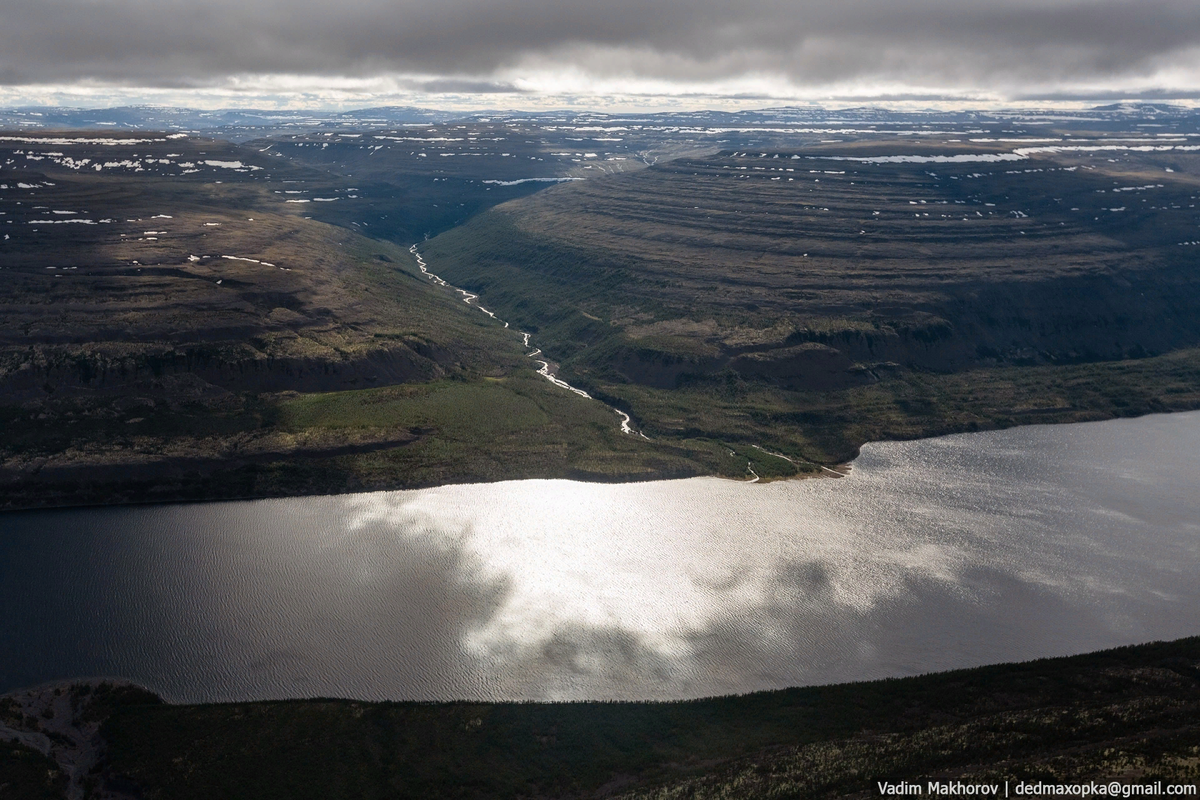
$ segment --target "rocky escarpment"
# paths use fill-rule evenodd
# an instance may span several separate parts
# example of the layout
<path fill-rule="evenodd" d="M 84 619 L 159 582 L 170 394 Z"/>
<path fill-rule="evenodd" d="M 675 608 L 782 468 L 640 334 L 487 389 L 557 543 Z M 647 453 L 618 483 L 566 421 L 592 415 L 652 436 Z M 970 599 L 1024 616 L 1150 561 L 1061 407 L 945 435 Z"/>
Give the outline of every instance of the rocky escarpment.
<path fill-rule="evenodd" d="M 169 379 L 187 376 L 227 392 L 334 391 L 438 379 L 456 367 L 454 356 L 436 344 L 414 339 L 375 345 L 365 344 L 337 349 L 316 345 L 306 348 L 257 348 L 248 342 L 224 342 L 165 348 L 148 345 L 124 345 L 117 343 L 100 343 L 83 347 L 41 345 L 0 349 L 0 400 L 15 404 L 53 396 L 116 396 L 155 379 L 166 389 L 177 384 Z M 190 392 L 195 383 L 180 384 Z"/>
<path fill-rule="evenodd" d="M 290 200 L 312 176 L 263 158 L 257 151 L 205 140 L 147 135 L 125 140 L 99 135 L 58 137 L 27 136 L 1 147 L 0 210 L 7 221 L 0 286 L 0 406 L 65 397 L 116 397 L 152 380 L 188 376 L 222 391 L 238 393 L 335 391 L 433 380 L 487 363 L 481 333 L 465 311 L 407 270 L 403 250 L 307 219 Z M 103 156 L 110 162 L 119 155 L 134 167 L 82 171 L 77 166 Z M 197 165 L 198 173 L 177 173 L 177 162 Z"/>
<path fill-rule="evenodd" d="M 526 329 L 538 325 L 540 339 L 574 376 L 665 389 L 730 375 L 787 389 L 822 390 L 860 385 L 882 370 L 902 368 L 946 373 L 995 366 L 1046 365 L 1141 358 L 1200 344 L 1200 277 L 1193 245 L 1200 157 L 1171 153 L 1171 171 L 1143 152 L 1120 162 L 1084 155 L 1040 154 L 1019 171 L 969 161 L 982 145 L 953 144 L 967 161 L 937 164 L 873 162 L 880 145 L 861 156 L 848 144 L 797 153 L 730 152 L 661 164 L 639 173 L 563 186 L 502 206 L 428 243 L 442 275 L 478 294 Z"/>
<path fill-rule="evenodd" d="M 1200 277 L 1189 264 L 1177 268 L 1130 276 L 1139 283 L 1115 275 L 996 285 L 980 284 L 938 289 L 938 298 L 925 313 L 882 308 L 839 330 L 799 327 L 778 340 L 746 346 L 728 345 L 715 336 L 707 338 L 708 354 L 680 353 L 668 343 L 633 340 L 602 360 L 605 368 L 629 382 L 669 389 L 691 379 L 731 371 L 745 379 L 762 381 L 791 389 L 826 390 L 870 383 L 874 371 L 899 367 L 947 372 L 999 365 L 1065 364 L 1153 356 L 1200 343 Z"/>

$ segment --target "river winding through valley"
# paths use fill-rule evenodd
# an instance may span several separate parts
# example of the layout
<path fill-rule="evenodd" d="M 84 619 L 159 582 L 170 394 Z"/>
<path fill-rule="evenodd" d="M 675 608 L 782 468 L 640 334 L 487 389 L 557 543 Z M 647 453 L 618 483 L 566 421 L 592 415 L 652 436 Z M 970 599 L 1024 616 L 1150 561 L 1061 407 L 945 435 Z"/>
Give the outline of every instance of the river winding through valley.
<path fill-rule="evenodd" d="M 510 329 L 509 322 L 500 319 L 492 312 L 478 303 L 478 296 L 458 287 L 453 286 L 437 275 L 428 270 L 427 265 L 419 251 L 417 244 L 412 244 L 409 252 L 415 257 L 421 273 L 437 284 L 462 294 L 464 302 L 476 308 L 502 324 L 506 329 Z M 541 349 L 535 349 L 525 356 L 541 364 L 538 373 L 555 385 L 588 399 L 595 399 L 588 393 L 555 376 L 551 362 L 537 357 L 543 354 Z M 639 436 L 648 440 L 644 433 L 631 429 L 631 416 L 613 406 L 607 406 L 620 417 L 620 428 L 622 433 Z M 524 332 L 517 332 L 523 339 L 524 347 L 530 347 L 531 334 Z"/>

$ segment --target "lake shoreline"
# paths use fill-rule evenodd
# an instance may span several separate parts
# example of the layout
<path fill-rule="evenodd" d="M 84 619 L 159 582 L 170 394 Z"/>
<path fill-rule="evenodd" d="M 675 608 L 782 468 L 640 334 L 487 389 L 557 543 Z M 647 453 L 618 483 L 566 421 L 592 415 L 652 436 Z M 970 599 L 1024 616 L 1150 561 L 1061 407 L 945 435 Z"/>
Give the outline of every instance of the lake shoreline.
<path fill-rule="evenodd" d="M 122 681 L 66 680 L 0 695 L 0 732 L 13 739 L 7 757 L 33 751 L 59 772 L 62 789 L 79 794 L 88 786 L 153 797 L 259 796 L 283 784 L 291 797 L 327 797 L 335 788 L 373 797 L 369 789 L 402 786 L 415 796 L 442 795 L 469 783 L 480 796 L 508 796 L 522 792 L 565 797 L 619 796 L 629 800 L 669 795 L 754 797 L 783 784 L 797 797 L 861 796 L 876 777 L 1000 782 L 1038 777 L 1059 782 L 1194 783 L 1196 743 L 1200 741 L 1200 636 L 1058 657 L 931 673 L 902 679 L 825 685 L 673 702 L 425 703 L 319 699 L 189 705 L 168 703 L 142 687 Z M 188 767 L 184 784 L 178 764 L 185 757 Z M 395 730 L 421 733 L 397 738 Z"/>
<path fill-rule="evenodd" d="M 600 484 L 632 484 L 711 477 L 746 483 L 768 483 L 816 478 L 838 479 L 848 475 L 862 448 L 868 444 L 907 442 L 973 433 L 983 433 L 1029 427 L 1071 425 L 1183 413 L 1200 410 L 1198 406 L 1125 415 L 1099 415 L 1094 411 L 1082 410 L 1073 418 L 1057 421 L 1033 420 L 1007 425 L 946 430 L 941 427 L 930 435 L 864 441 L 858 447 L 853 460 L 827 464 L 791 460 L 753 444 L 748 445 L 769 458 L 783 458 L 796 466 L 816 468 L 791 474 L 771 474 L 742 478 L 728 472 L 709 471 L 645 473 L 594 474 L 572 469 L 560 470 L 535 470 L 488 480 L 465 474 L 460 481 L 415 482 L 393 479 L 367 485 L 356 485 L 347 481 L 342 488 L 305 490 L 301 485 L 281 485 L 276 491 L 243 493 L 231 492 L 217 484 L 191 486 L 175 493 L 165 492 L 154 482 L 97 482 L 94 477 L 83 477 L 74 482 L 23 487 L 0 486 L 0 515 L 44 510 L 131 507 L 248 501 L 272 499 L 329 497 L 378 492 L 403 491 L 495 483 L 517 480 L 566 480 Z M 169 472 L 173 462 L 166 460 L 160 462 L 162 470 Z M 112 472 L 112 466 L 90 471 L 103 474 Z M 113 500 L 98 500 L 97 494 L 120 498 Z M 350 478 L 352 474 L 346 470 L 343 477 Z"/>

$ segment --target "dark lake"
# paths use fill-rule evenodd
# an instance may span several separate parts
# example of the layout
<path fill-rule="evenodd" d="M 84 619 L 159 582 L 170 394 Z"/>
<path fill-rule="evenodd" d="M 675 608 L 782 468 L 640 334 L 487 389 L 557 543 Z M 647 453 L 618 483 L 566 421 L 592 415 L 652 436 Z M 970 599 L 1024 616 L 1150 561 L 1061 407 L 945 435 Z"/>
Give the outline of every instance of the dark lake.
<path fill-rule="evenodd" d="M 1035 427 L 865 447 L 848 478 L 753 484 L 707 479 L 616 485 L 529 481 L 347 496 L 0 514 L 0 691 L 66 677 L 106 675 L 131 678 L 178 702 L 340 695 L 369 699 L 480 699 L 679 698 L 889 676 L 1079 652 L 1200 632 L 1200 412 L 1075 425 Z"/>

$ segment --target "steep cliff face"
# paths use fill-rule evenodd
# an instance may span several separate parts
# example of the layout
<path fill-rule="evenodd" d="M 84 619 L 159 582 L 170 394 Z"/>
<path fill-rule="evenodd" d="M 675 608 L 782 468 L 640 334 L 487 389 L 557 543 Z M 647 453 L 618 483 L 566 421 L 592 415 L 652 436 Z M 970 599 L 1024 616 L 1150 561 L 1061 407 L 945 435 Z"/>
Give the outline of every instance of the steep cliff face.
<path fill-rule="evenodd" d="M 845 353 L 826 345 L 815 343 L 805 343 L 800 345 L 739 355 L 730 361 L 729 368 L 745 378 L 753 380 L 765 380 L 790 389 L 825 390 L 869 383 L 877 379 L 867 369 L 854 363 Z"/>
<path fill-rule="evenodd" d="M 1199 221 L 1200 155 L 1172 153 L 1169 173 L 1147 152 L 1120 163 L 1079 155 L 1040 154 L 1021 170 L 958 164 L 833 162 L 837 169 L 808 170 L 826 158 L 855 159 L 832 146 L 807 153 L 728 153 L 661 164 L 639 173 L 562 186 L 504 205 L 430 242 L 427 251 L 443 276 L 482 294 L 522 326 L 538 326 L 542 343 L 573 375 L 667 389 L 727 374 L 784 388 L 832 389 L 861 385 L 896 367 L 944 373 L 1000 365 L 1058 364 L 1146 357 L 1200 344 L 1200 248 L 1188 244 Z"/>
<path fill-rule="evenodd" d="M 886 311 L 872 314 L 876 325 L 869 329 L 858 327 L 835 331 L 796 330 L 788 341 L 812 341 L 827 345 L 859 364 L 886 362 L 943 372 L 1000 364 L 1033 365 L 1138 358 L 1192 346 L 1200 341 L 1200 272 L 1189 265 L 1164 265 L 1161 269 L 1133 274 L 1136 285 L 1122 275 L 1108 275 L 1062 278 L 1041 281 L 967 285 L 940 291 L 937 302 L 926 305 L 931 312 L 889 317 Z"/>
<path fill-rule="evenodd" d="M 790 389 L 826 390 L 866 384 L 876 380 L 870 370 L 854 362 L 843 352 L 826 344 L 806 342 L 798 345 L 756 350 L 737 354 L 705 357 L 674 353 L 664 349 L 644 346 L 619 347 L 614 355 L 603 361 L 601 367 L 631 383 L 662 389 L 669 389 L 734 373 L 745 379 L 762 381 Z"/>
<path fill-rule="evenodd" d="M 455 366 L 448 358 L 440 363 L 403 343 L 324 354 L 302 355 L 261 351 L 246 343 L 227 342 L 167 349 L 147 347 L 94 346 L 77 348 L 45 346 L 0 352 L 0 397 L 11 403 L 57 395 L 116 396 L 148 381 L 187 375 L 225 391 L 253 393 L 287 391 L 309 392 L 334 391 L 438 379 Z"/>
<path fill-rule="evenodd" d="M 929 311 L 886 309 L 865 316 L 871 322 L 839 329 L 798 327 L 784 337 L 746 347 L 708 336 L 705 343 L 713 353 L 705 356 L 673 350 L 669 343 L 632 340 L 602 357 L 582 350 L 571 364 L 582 370 L 604 368 L 630 382 L 658 388 L 674 388 L 689 379 L 731 371 L 748 380 L 762 381 L 790 389 L 834 389 L 870 383 L 877 368 L 899 367 L 944 372 L 999 365 L 1059 364 L 1147 357 L 1200 343 L 1200 271 L 1183 268 L 1139 275 L 1139 287 L 1118 276 L 1102 276 L 943 289 L 938 304 L 928 303 Z"/>

